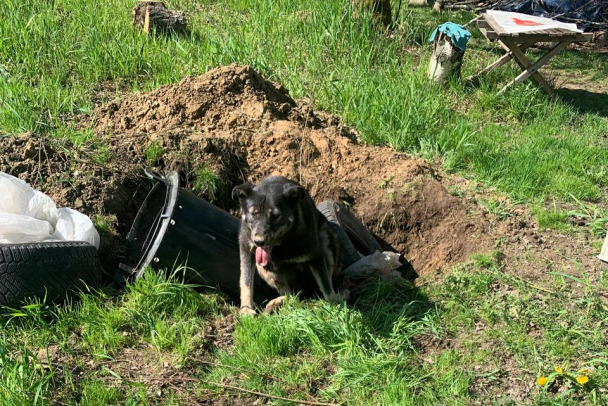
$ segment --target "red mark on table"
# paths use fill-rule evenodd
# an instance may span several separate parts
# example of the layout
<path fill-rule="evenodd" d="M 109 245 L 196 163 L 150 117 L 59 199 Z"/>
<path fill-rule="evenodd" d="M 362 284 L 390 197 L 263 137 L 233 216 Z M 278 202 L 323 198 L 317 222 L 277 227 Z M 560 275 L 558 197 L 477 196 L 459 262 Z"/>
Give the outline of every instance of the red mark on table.
<path fill-rule="evenodd" d="M 517 18 L 513 18 L 515 24 L 523 26 L 537 26 L 542 25 L 544 24 L 534 21 L 528 20 L 524 20 Z"/>

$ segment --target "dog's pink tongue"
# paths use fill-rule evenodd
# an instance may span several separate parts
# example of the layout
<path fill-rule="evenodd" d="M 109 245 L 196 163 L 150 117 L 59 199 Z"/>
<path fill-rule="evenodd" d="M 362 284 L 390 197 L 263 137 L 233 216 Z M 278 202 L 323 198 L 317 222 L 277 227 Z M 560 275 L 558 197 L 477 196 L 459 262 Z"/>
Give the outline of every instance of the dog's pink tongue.
<path fill-rule="evenodd" d="M 269 248 L 265 247 L 257 247 L 256 250 L 256 263 L 262 266 L 266 266 L 268 264 L 270 255 Z"/>

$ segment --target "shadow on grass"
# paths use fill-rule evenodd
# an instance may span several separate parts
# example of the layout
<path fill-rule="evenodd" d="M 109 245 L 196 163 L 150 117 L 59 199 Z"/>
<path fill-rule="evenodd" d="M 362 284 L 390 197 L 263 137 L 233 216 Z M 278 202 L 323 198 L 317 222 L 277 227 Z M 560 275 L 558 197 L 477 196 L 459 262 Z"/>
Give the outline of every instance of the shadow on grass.
<path fill-rule="evenodd" d="M 415 285 L 414 281 L 417 275 L 411 264 L 408 263 L 399 269 L 406 279 L 400 282 L 388 282 L 371 279 L 364 282 L 349 305 L 351 309 L 358 311 L 361 315 L 363 324 L 381 338 L 390 339 L 401 332 L 412 337 L 423 330 L 428 329 L 432 319 L 432 315 L 437 313 L 437 305 Z"/>
<path fill-rule="evenodd" d="M 385 338 L 392 338 L 403 328 L 410 330 L 413 326 L 425 324 L 429 317 L 436 313 L 436 305 L 424 294 L 410 282 L 406 282 L 396 285 L 388 286 L 382 283 L 375 284 L 369 291 L 366 297 L 361 298 L 351 307 L 361 313 L 364 323 L 379 336 Z"/>
<path fill-rule="evenodd" d="M 578 89 L 562 88 L 557 90 L 558 96 L 565 102 L 576 108 L 579 112 L 595 114 L 602 117 L 608 117 L 608 93 L 599 93 L 590 91 L 583 89 Z"/>
<path fill-rule="evenodd" d="M 608 73 L 608 53 L 602 51 L 597 49 L 579 48 L 581 49 L 567 49 L 563 51 L 556 57 L 551 60 L 550 64 L 553 69 L 562 70 L 568 70 L 575 69 L 582 72 L 589 71 L 598 71 L 604 73 Z M 538 53 L 541 54 L 540 50 Z"/>
<path fill-rule="evenodd" d="M 380 279 L 372 277 L 366 280 L 360 281 L 360 285 L 355 287 L 353 296 L 348 306 L 360 312 L 363 318 L 364 324 L 381 337 L 387 338 L 394 334 L 399 324 L 420 322 L 426 319 L 428 315 L 436 310 L 436 305 L 416 287 L 415 282 L 419 275 L 411 263 L 405 257 L 401 256 L 400 261 L 402 265 L 397 270 L 405 280 L 401 282 L 386 282 Z M 372 234 L 381 247 L 383 251 L 398 252 L 393 246 L 376 234 Z"/>

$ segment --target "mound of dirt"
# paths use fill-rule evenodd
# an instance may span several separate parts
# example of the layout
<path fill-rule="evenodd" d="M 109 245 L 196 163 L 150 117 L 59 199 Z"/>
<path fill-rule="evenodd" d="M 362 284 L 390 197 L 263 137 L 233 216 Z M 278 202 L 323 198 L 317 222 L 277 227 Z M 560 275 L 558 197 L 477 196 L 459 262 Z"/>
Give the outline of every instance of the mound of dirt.
<path fill-rule="evenodd" d="M 115 221 L 115 236 L 125 235 L 149 185 L 141 176 L 143 167 L 148 163 L 161 171 L 178 170 L 184 187 L 212 200 L 223 208 L 235 211 L 236 205 L 230 198 L 231 187 L 244 181 L 256 182 L 269 174 L 281 174 L 304 184 L 317 202 L 329 198 L 345 201 L 370 230 L 408 259 L 419 274 L 428 274 L 465 259 L 470 254 L 492 246 L 488 223 L 481 214 L 472 213 L 446 190 L 428 164 L 386 147 L 365 146 L 358 142 L 356 132 L 344 126 L 338 118 L 313 110 L 305 103 L 296 103 L 282 86 L 269 82 L 248 66 L 229 66 L 212 70 L 199 77 L 189 77 L 174 85 L 163 86 L 151 92 L 126 95 L 121 100 L 97 107 L 90 120 L 98 138 L 96 151 L 77 152 L 83 148 L 67 147 L 64 151 L 53 149 L 49 142 L 30 137 L 2 140 L 1 148 L 14 152 L 8 157 L 0 158 L 0 168 L 39 186 L 61 204 L 78 208 L 89 214 L 100 214 Z M 91 165 L 102 151 L 104 160 L 96 165 Z"/>

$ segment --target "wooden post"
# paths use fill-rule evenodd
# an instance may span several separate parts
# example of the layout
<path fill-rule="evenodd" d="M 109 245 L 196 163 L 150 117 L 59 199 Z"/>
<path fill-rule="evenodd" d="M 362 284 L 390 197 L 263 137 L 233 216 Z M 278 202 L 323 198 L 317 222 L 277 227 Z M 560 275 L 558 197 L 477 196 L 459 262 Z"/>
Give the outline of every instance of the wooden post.
<path fill-rule="evenodd" d="M 133 25 L 138 28 L 141 28 L 145 33 L 149 34 L 155 30 L 158 32 L 181 32 L 185 30 L 187 22 L 184 12 L 180 11 L 168 10 L 162 1 L 140 1 L 133 9 Z"/>
<path fill-rule="evenodd" d="M 604 241 L 603 246 L 599 255 L 598 258 L 604 262 L 608 263 L 608 235 L 607 235 Z"/>
<path fill-rule="evenodd" d="M 430 63 L 428 77 L 434 82 L 438 83 L 446 81 L 450 77 L 460 77 L 462 61 L 463 60 L 464 52 L 452 44 L 449 38 L 443 32 L 438 32 L 433 44 L 434 48 Z"/>

